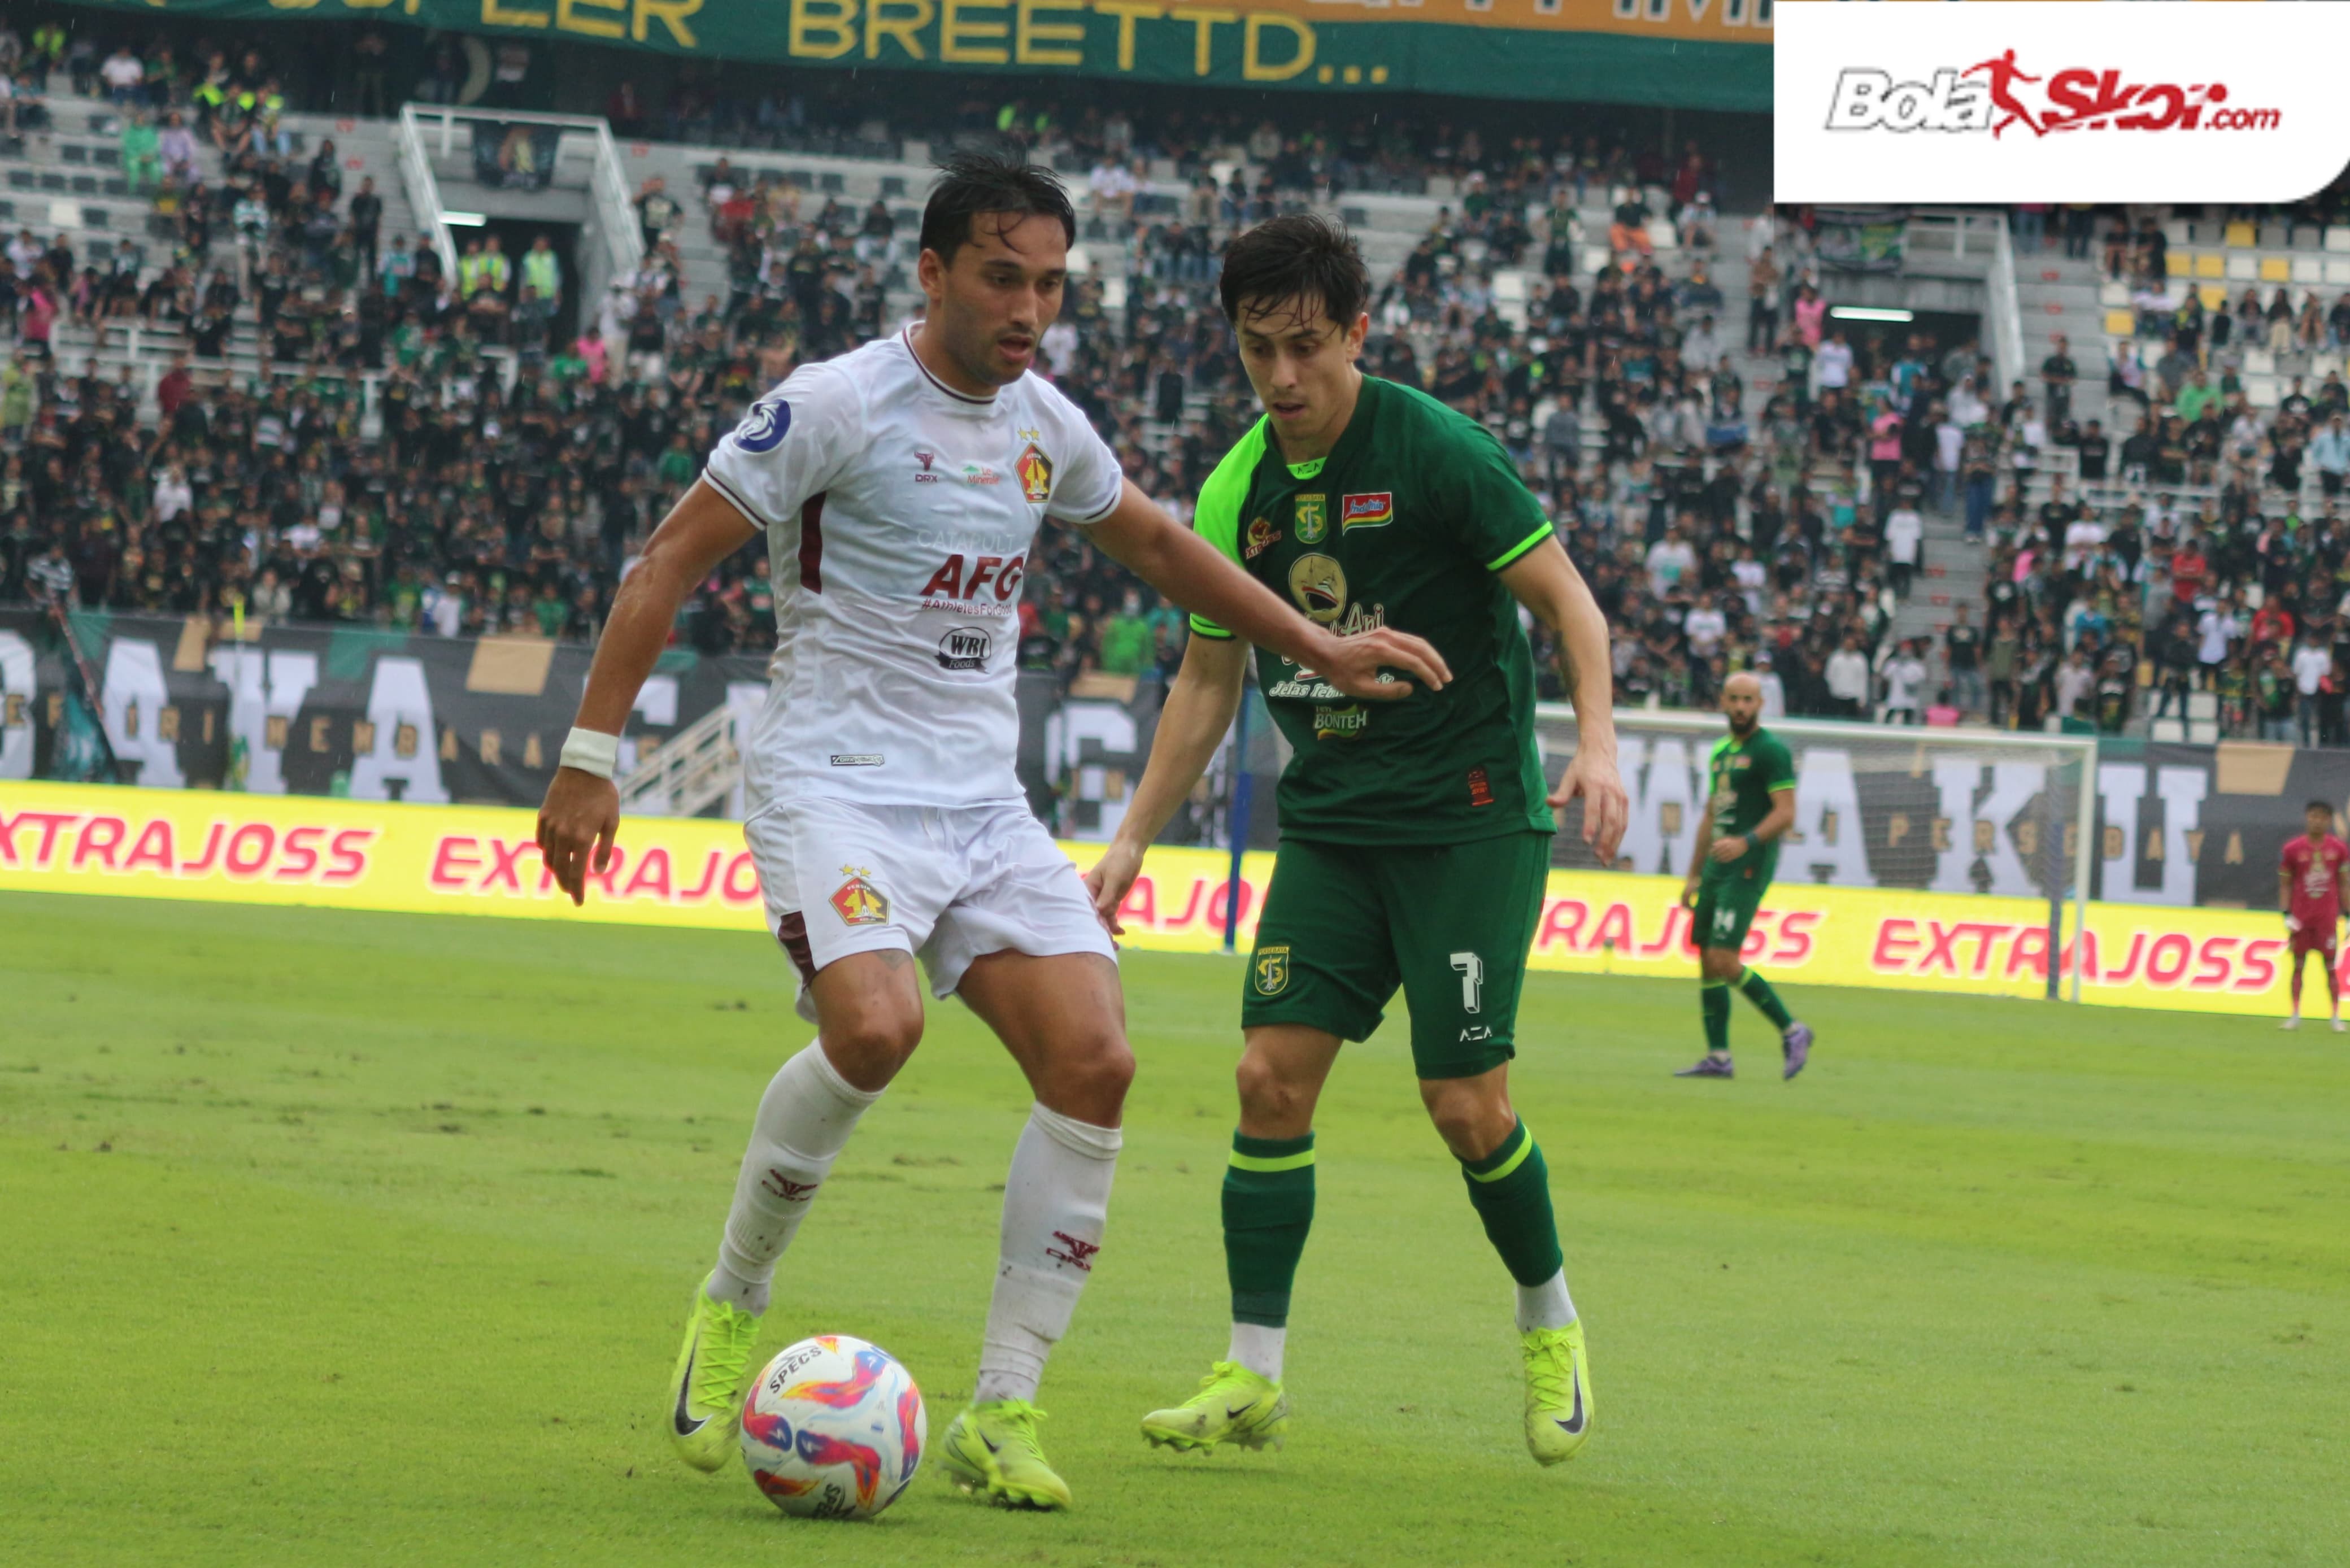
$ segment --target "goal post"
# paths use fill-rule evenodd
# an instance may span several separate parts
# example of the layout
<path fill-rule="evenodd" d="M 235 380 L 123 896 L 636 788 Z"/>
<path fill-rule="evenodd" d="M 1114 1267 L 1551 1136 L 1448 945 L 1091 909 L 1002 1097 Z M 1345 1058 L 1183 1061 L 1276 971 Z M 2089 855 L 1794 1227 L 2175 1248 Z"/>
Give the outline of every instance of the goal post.
<path fill-rule="evenodd" d="M 2048 996 L 2079 1002 L 2097 805 L 2095 738 L 1970 728 L 1898 726 L 1822 720 L 1778 720 L 1766 725 L 1794 753 L 1797 775 L 1795 823 L 1780 847 L 1777 881 L 2044 898 L 2049 910 Z M 1553 847 L 1553 867 L 1684 876 L 1695 850 L 1711 747 L 1728 732 L 1719 712 L 1631 710 L 1615 713 L 1620 769 L 1630 805 L 1626 834 L 1614 866 L 1603 867 L 1581 839 L 1581 804 L 1566 807 Z M 1546 776 L 1554 787 L 1575 751 L 1576 726 L 1571 706 L 1542 703 L 1535 726 Z"/>

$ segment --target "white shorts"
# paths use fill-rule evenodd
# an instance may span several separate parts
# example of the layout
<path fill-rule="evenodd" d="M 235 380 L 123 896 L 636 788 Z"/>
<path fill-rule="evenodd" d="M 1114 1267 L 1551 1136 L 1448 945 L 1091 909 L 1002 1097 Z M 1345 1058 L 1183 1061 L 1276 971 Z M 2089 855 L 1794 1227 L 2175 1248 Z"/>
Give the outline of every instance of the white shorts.
<path fill-rule="evenodd" d="M 762 885 L 769 924 L 801 975 L 798 1012 L 815 1023 L 809 981 L 826 965 L 855 953 L 895 947 L 919 955 L 939 999 L 953 994 L 974 959 L 1004 950 L 1038 957 L 1081 952 L 1117 956 L 1076 870 L 1025 805 L 1018 801 L 963 807 L 867 805 L 828 798 L 805 798 L 773 806 L 744 823 L 744 836 Z"/>

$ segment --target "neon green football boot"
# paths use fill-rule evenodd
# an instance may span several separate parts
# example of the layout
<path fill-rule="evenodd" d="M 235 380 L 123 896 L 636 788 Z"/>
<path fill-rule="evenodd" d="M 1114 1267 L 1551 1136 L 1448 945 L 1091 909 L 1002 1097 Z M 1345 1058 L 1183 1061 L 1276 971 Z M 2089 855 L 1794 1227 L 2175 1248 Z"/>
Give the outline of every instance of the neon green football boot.
<path fill-rule="evenodd" d="M 1562 1328 L 1528 1330 L 1521 1338 L 1526 1384 L 1524 1416 L 1527 1446 L 1534 1459 L 1547 1467 L 1572 1459 L 1587 1440 L 1595 1413 L 1582 1325 L 1579 1320 Z"/>
<path fill-rule="evenodd" d="M 1202 1379 L 1198 1392 L 1180 1406 L 1150 1412 L 1142 1420 L 1142 1432 L 1152 1446 L 1170 1446 L 1180 1450 L 1209 1450 L 1228 1440 L 1250 1450 L 1284 1445 L 1290 1410 L 1282 1385 L 1234 1362 L 1222 1361 Z"/>
<path fill-rule="evenodd" d="M 1035 1427 L 1045 1414 L 1028 1401 L 1008 1398 L 968 1406 L 950 1426 L 942 1442 L 941 1461 L 950 1478 L 964 1492 L 1003 1507 L 1050 1510 L 1068 1509 L 1072 1501 L 1070 1490 L 1042 1454 Z"/>
<path fill-rule="evenodd" d="M 681 1352 L 669 1387 L 664 1420 L 671 1442 L 686 1463 L 704 1471 L 718 1471 L 739 1449 L 738 1417 L 761 1319 L 730 1303 L 710 1299 L 706 1279 L 694 1289 L 692 1307 Z"/>

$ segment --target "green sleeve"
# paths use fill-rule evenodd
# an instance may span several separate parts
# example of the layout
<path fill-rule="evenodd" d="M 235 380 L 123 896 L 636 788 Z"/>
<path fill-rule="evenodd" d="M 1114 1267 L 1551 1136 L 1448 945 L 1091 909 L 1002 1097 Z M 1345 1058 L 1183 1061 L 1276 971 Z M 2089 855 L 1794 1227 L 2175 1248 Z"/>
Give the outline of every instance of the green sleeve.
<path fill-rule="evenodd" d="M 1429 434 L 1438 445 L 1437 461 L 1428 465 L 1437 494 L 1454 519 L 1454 531 L 1463 548 L 1490 570 L 1500 571 L 1553 535 L 1552 526 L 1536 498 L 1523 485 L 1509 456 L 1491 432 L 1477 422 L 1430 400 L 1437 421 Z"/>
<path fill-rule="evenodd" d="M 1201 488 L 1192 519 L 1193 531 L 1238 565 L 1242 564 L 1239 542 L 1240 516 L 1254 472 L 1265 449 L 1265 421 L 1261 418 L 1216 467 Z M 1231 639 L 1232 632 L 1196 613 L 1189 618 L 1193 634 L 1217 639 Z"/>
<path fill-rule="evenodd" d="M 1773 792 L 1796 786 L 1796 771 L 1791 751 L 1774 735 L 1766 735 L 1767 748 L 1758 761 L 1762 764 L 1767 789 Z"/>

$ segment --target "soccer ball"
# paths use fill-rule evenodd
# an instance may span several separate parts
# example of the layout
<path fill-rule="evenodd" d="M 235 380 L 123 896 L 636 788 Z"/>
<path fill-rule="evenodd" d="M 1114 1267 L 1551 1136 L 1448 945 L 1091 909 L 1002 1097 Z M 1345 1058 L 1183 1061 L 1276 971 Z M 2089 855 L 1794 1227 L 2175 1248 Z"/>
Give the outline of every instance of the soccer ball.
<path fill-rule="evenodd" d="M 911 1480 L 924 1450 L 928 1423 L 921 1396 L 910 1375 L 887 1351 L 845 1334 L 807 1338 L 782 1351 L 763 1370 L 743 1406 L 740 1439 L 743 1455 L 754 1484 L 785 1513 L 796 1517 L 868 1519 L 886 1510 Z"/>

